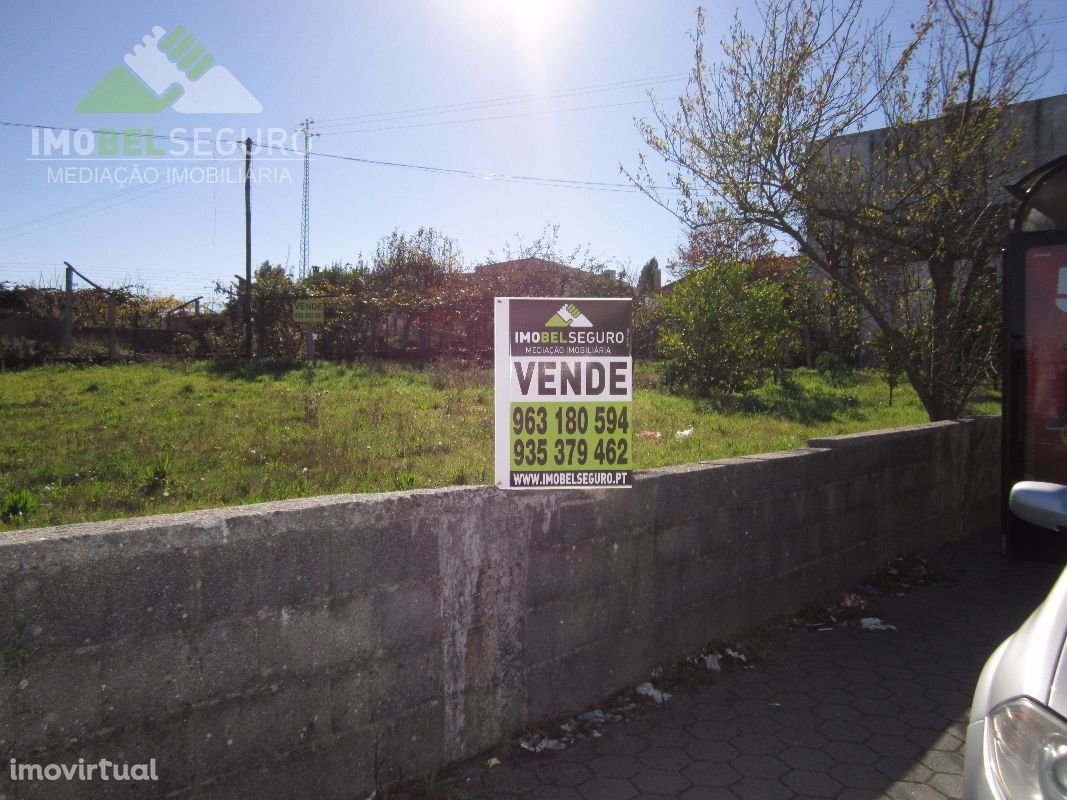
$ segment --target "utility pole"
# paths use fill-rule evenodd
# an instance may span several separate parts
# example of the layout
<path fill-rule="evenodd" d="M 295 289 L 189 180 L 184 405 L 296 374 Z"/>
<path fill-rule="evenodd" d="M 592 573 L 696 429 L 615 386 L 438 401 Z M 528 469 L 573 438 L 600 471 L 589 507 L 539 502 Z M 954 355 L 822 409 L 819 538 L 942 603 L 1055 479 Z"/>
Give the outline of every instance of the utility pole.
<path fill-rule="evenodd" d="M 72 266 L 68 262 L 64 262 L 66 267 L 65 278 L 65 293 L 61 350 L 64 355 L 69 355 L 72 349 L 72 329 L 73 307 L 73 277 L 74 271 Z"/>
<path fill-rule="evenodd" d="M 73 278 L 75 274 L 94 288 L 106 294 L 107 304 L 107 315 L 109 358 L 116 361 L 118 357 L 118 349 L 116 323 L 116 309 L 117 303 L 114 291 L 105 289 L 79 272 L 68 262 L 64 262 L 66 269 L 66 292 L 64 310 L 64 325 L 62 349 L 63 353 L 69 355 L 72 347 Z"/>
<path fill-rule="evenodd" d="M 299 275 L 302 280 L 308 275 L 310 268 L 309 260 L 310 184 L 310 141 L 313 135 L 310 127 L 315 121 L 307 117 L 301 124 L 300 130 L 304 138 L 302 218 L 301 223 L 300 262 Z"/>
<path fill-rule="evenodd" d="M 234 277 L 237 282 L 237 291 L 231 295 L 235 301 L 235 312 L 236 322 L 239 327 L 243 326 L 247 313 L 245 306 L 245 302 L 247 294 L 244 290 L 245 278 L 240 275 L 235 274 Z"/>
<path fill-rule="evenodd" d="M 251 257 L 251 197 L 250 184 L 252 140 L 249 136 L 244 143 L 246 148 L 245 167 L 245 229 L 246 249 L 245 304 L 245 353 L 247 358 L 252 358 L 252 314 L 251 291 L 252 276 Z"/>
<path fill-rule="evenodd" d="M 117 302 L 114 293 L 109 291 L 107 294 L 107 321 L 109 333 L 108 337 L 109 359 L 115 361 L 119 358 L 116 325 L 117 310 L 116 308 Z"/>

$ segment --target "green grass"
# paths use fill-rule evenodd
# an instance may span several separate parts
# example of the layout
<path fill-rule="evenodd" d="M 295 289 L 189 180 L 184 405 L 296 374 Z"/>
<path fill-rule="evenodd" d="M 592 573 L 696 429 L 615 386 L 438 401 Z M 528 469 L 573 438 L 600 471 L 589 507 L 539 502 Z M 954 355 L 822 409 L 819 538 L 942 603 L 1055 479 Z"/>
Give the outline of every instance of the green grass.
<path fill-rule="evenodd" d="M 268 364 L 238 364 L 228 368 L 205 363 L 76 367 L 58 365 L 0 374 L 0 497 L 18 495 L 26 513 L 0 516 L 0 530 L 326 494 L 488 483 L 493 482 L 493 384 L 490 370 L 444 364 L 420 369 L 390 364 L 343 366 L 323 363 L 310 368 Z M 634 420 L 635 467 L 640 469 L 804 446 L 808 438 L 926 422 L 925 414 L 910 388 L 897 389 L 893 407 L 887 407 L 888 391 L 876 375 L 860 373 L 852 385 L 834 387 L 809 370 L 797 370 L 783 388 L 770 383 L 751 395 L 712 402 L 673 396 L 659 389 L 653 368 L 641 364 L 636 373 Z M 990 394 L 975 407 L 974 414 L 999 413 L 999 400 Z M 642 430 L 660 431 L 657 441 L 635 435 Z M 676 439 L 675 432 L 693 426 L 691 438 Z"/>

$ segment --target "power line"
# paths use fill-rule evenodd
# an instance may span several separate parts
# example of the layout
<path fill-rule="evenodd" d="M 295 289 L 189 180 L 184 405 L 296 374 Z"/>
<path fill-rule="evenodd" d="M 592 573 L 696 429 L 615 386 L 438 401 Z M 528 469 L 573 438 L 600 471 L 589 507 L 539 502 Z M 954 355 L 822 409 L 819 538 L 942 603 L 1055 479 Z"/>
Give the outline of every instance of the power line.
<path fill-rule="evenodd" d="M 639 191 L 631 184 L 626 183 L 507 174 L 495 172 L 432 166 L 359 157 L 349 155 L 312 151 L 311 156 L 340 160 L 371 165 L 407 169 L 432 173 L 472 178 L 482 180 L 528 183 L 547 186 L 598 191 L 621 191 L 632 192 Z M 47 125 L 5 121 L 0 120 L 0 126 L 49 129 L 59 131 L 77 131 L 78 129 Z M 258 148 L 288 153 L 303 157 L 304 151 L 285 146 L 253 142 Z M 107 131 L 118 136 L 143 137 L 151 135 L 140 131 Z M 675 186 L 656 187 L 662 190 L 676 190 Z M 102 132 L 89 129 L 82 129 L 97 133 Z"/>
<path fill-rule="evenodd" d="M 131 202 L 170 187 L 185 184 L 164 182 L 159 184 L 147 183 L 130 184 L 113 193 L 89 200 L 43 216 L 9 226 L 0 230 L 0 243 L 24 235 L 40 232 L 55 226 L 78 219 Z M 214 157 L 193 163 L 191 167 L 205 165 L 215 161 Z M 106 205 L 99 205 L 119 197 L 123 198 Z M 20 228 L 31 228 L 31 230 L 17 230 Z M 39 223 L 57 221 L 44 225 Z M 75 213 L 81 211 L 85 213 Z"/>
<path fill-rule="evenodd" d="M 363 120 L 383 121 L 382 118 L 391 119 L 436 115 L 516 104 L 613 91 L 681 80 L 689 73 L 671 73 L 667 74 L 607 83 L 589 85 L 546 95 L 526 94 L 499 98 L 435 105 L 388 112 L 373 113 L 330 118 L 319 121 L 319 128 L 335 127 L 337 124 Z"/>
<path fill-rule="evenodd" d="M 449 120 L 415 123 L 406 125 L 366 128 L 356 128 L 326 131 L 318 135 L 332 135 L 369 133 L 443 126 L 488 121 L 502 120 L 561 113 L 604 109 L 646 104 L 650 101 L 646 99 L 607 104 L 603 104 L 557 109 L 550 109 L 526 112 Z"/>

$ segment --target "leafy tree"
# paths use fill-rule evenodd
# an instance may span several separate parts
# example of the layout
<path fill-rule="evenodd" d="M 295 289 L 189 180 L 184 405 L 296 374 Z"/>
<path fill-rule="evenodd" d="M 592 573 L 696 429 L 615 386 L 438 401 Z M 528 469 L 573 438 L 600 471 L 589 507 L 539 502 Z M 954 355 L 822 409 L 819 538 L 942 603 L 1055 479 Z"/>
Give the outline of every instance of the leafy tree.
<path fill-rule="evenodd" d="M 375 318 L 371 274 L 360 255 L 354 264 L 333 264 L 308 275 L 299 283 L 299 290 L 309 296 L 325 298 L 325 321 L 315 329 L 317 355 L 324 358 L 353 360 L 363 353 L 373 351 L 373 333 L 371 321 Z"/>
<path fill-rule="evenodd" d="M 371 308 L 371 325 L 375 331 L 384 330 L 385 340 L 391 347 L 406 348 L 410 342 L 413 326 L 417 337 L 419 350 L 424 355 L 430 355 L 433 329 L 440 327 L 445 316 L 443 310 L 448 301 L 444 288 L 450 277 L 458 273 L 462 267 L 462 253 L 452 239 L 432 228 L 420 227 L 413 235 L 395 231 L 379 242 L 372 264 L 372 280 L 381 297 Z"/>
<path fill-rule="evenodd" d="M 293 302 L 299 295 L 291 275 L 283 266 L 273 266 L 268 262 L 263 262 L 253 275 L 252 294 L 254 352 L 258 355 L 289 359 L 295 359 L 300 351 L 302 325 L 293 321 Z"/>
<path fill-rule="evenodd" d="M 372 265 L 373 275 L 380 289 L 398 295 L 407 295 L 410 300 L 425 295 L 443 283 L 445 275 L 459 271 L 462 266 L 462 254 L 455 242 L 450 238 L 432 228 L 421 227 L 413 234 L 406 234 L 396 230 L 379 241 Z"/>
<path fill-rule="evenodd" d="M 659 343 L 664 320 L 663 312 L 664 298 L 653 295 L 638 299 L 633 305 L 632 324 L 632 343 L 633 357 L 652 360 L 660 358 Z"/>
<path fill-rule="evenodd" d="M 575 296 L 582 294 L 591 295 L 599 292 L 602 296 L 632 296 L 634 280 L 626 267 L 614 261 L 594 256 L 588 245 L 580 245 L 568 250 L 562 247 L 559 240 L 559 224 L 545 226 L 540 235 L 530 243 L 517 234 L 514 243 L 506 242 L 500 258 L 490 251 L 487 263 L 527 259 L 538 259 L 568 266 L 588 274 L 571 288 Z M 548 289 L 536 292 L 546 294 L 559 294 L 559 290 L 549 290 L 553 281 L 546 274 Z M 515 295 L 535 296 L 535 292 L 516 292 Z M 537 282 L 540 276 L 529 275 L 530 280 Z"/>
<path fill-rule="evenodd" d="M 810 367 L 814 366 L 818 355 L 829 351 L 842 361 L 853 362 L 856 358 L 861 334 L 860 311 L 835 285 L 817 275 L 810 260 L 801 256 L 788 256 L 776 251 L 772 239 L 764 229 L 743 230 L 734 225 L 722 224 L 715 227 L 691 229 L 686 242 L 678 248 L 678 256 L 667 265 L 672 274 L 685 276 L 710 264 L 737 261 L 752 266 L 755 277 L 779 284 L 786 292 L 786 307 L 797 334 L 796 345 L 800 348 L 795 357 Z"/>
<path fill-rule="evenodd" d="M 647 297 L 651 295 L 659 288 L 660 274 L 659 264 L 657 259 L 653 257 L 643 266 L 638 279 L 636 287 L 636 293 L 638 297 Z"/>
<path fill-rule="evenodd" d="M 1014 151 L 1018 136 L 1007 106 L 1026 96 L 1039 74 L 1041 54 L 1028 5 L 1010 0 L 934 0 L 901 51 L 885 35 L 885 17 L 865 25 L 859 0 L 757 0 L 762 30 L 751 32 L 737 18 L 723 42 L 721 63 L 705 60 L 704 14 L 698 11 L 694 70 L 677 112 L 658 109 L 654 120 L 639 123 L 645 142 L 671 165 L 680 201 L 662 202 L 643 160 L 632 180 L 694 228 L 769 231 L 788 240 L 885 334 L 931 420 L 960 416 L 984 374 L 983 367 L 998 344 L 996 258 L 1007 226 L 1006 204 L 997 192 L 1017 167 Z M 872 154 L 847 134 L 880 125 L 885 127 Z"/>
<path fill-rule="evenodd" d="M 786 308 L 786 292 L 780 284 L 756 277 L 754 266 L 727 262 L 708 266 L 676 282 L 671 294 L 662 307 L 664 321 L 659 344 L 665 382 L 672 387 L 703 395 L 719 392 L 737 392 L 754 388 L 780 366 L 794 336 Z"/>
<path fill-rule="evenodd" d="M 889 339 L 879 330 L 872 339 L 872 347 L 879 360 L 879 371 L 889 390 L 888 405 L 892 407 L 894 391 L 899 384 L 902 371 L 899 365 L 899 358 L 895 352 Z"/>

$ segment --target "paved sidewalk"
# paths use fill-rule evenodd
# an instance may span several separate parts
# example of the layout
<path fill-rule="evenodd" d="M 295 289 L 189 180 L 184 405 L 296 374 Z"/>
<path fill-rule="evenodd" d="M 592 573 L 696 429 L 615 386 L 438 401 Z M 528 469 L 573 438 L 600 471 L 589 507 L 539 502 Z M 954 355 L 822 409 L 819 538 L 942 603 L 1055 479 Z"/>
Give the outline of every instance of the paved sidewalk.
<path fill-rule="evenodd" d="M 720 677 L 713 686 L 687 694 L 677 693 L 664 708 L 606 729 L 603 738 L 581 742 L 564 751 L 528 754 L 490 769 L 465 769 L 462 787 L 483 800 L 617 800 L 655 798 L 770 800 L 796 797 L 929 799 L 961 797 L 965 725 L 973 689 L 983 663 L 998 643 L 1024 620 L 1051 586 L 1059 570 L 1049 565 L 1007 561 L 998 554 L 998 542 L 991 537 L 964 543 L 931 560 L 943 572 L 959 576 L 956 585 L 928 587 L 903 596 L 878 598 L 881 617 L 897 631 L 868 631 L 851 626 L 821 633 L 800 631 L 785 636 L 770 664 Z"/>

